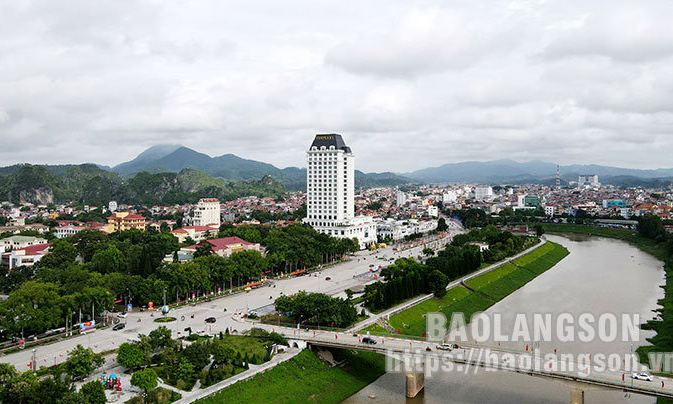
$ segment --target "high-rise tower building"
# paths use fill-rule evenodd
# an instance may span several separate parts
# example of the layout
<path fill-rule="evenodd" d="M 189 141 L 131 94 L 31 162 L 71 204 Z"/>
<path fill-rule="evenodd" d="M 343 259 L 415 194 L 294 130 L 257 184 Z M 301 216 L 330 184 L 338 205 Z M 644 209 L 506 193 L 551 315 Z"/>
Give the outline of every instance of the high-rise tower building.
<path fill-rule="evenodd" d="M 307 152 L 307 192 L 306 196 L 307 210 L 307 217 L 303 220 L 319 232 L 338 237 L 357 238 L 362 248 L 366 247 L 376 241 L 376 226 L 371 217 L 354 215 L 354 156 L 350 148 L 345 143 L 341 135 L 337 134 L 317 134 Z"/>

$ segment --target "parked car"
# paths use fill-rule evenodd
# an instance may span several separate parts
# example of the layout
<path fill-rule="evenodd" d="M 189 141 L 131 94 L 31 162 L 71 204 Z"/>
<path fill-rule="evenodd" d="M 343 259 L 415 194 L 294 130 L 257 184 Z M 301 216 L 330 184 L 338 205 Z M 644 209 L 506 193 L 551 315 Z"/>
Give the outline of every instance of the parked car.
<path fill-rule="evenodd" d="M 331 276 L 330 278 L 329 276 L 325 278 L 326 281 L 330 281 L 331 280 Z"/>
<path fill-rule="evenodd" d="M 362 343 L 369 344 L 377 344 L 377 341 L 374 339 L 370 337 L 363 337 L 362 339 Z"/>
<path fill-rule="evenodd" d="M 117 317 L 122 318 L 126 318 L 127 316 L 127 312 L 121 312 L 123 313 L 119 313 L 117 316 Z"/>
<path fill-rule="evenodd" d="M 205 322 L 208 323 L 214 323 L 216 322 L 216 318 L 214 317 L 209 317 L 205 319 Z"/>
<path fill-rule="evenodd" d="M 439 345 L 438 346 L 437 344 L 436 349 L 440 350 L 451 351 L 452 349 L 452 345 L 450 344 L 444 343 Z"/>
<path fill-rule="evenodd" d="M 634 372 L 632 375 L 632 378 L 638 380 L 649 381 L 653 381 L 653 376 L 650 374 L 645 372 L 637 373 Z"/>
<path fill-rule="evenodd" d="M 112 329 L 115 331 L 121 330 L 125 328 L 125 323 L 119 323 L 115 325 L 114 325 Z"/>

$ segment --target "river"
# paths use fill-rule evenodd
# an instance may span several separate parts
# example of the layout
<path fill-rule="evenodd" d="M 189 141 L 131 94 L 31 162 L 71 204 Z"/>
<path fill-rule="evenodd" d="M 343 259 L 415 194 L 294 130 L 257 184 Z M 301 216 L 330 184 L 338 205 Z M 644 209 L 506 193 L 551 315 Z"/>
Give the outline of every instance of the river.
<path fill-rule="evenodd" d="M 554 316 L 564 312 L 575 314 L 590 312 L 597 316 L 604 313 L 639 313 L 642 321 L 653 318 L 657 302 L 664 294 L 660 287 L 665 281 L 662 263 L 653 257 L 622 241 L 597 237 L 547 235 L 548 240 L 560 243 L 571 253 L 554 267 L 488 309 L 486 313 L 502 313 L 503 332 L 510 333 L 515 313 L 550 313 Z M 510 404 L 541 403 L 570 403 L 570 389 L 554 380 L 501 371 L 489 372 L 480 369 L 475 375 L 471 369 L 468 374 L 461 372 L 440 373 L 426 379 L 424 390 L 414 399 L 405 399 L 405 379 L 403 374 L 388 373 L 346 400 L 342 404 L 371 403 L 412 403 L 416 404 L 463 403 L 467 404 L 496 403 Z M 625 354 L 640 345 L 647 345 L 646 339 L 652 332 L 640 330 L 640 343 L 632 345 L 618 340 L 614 342 L 566 343 L 552 342 L 540 344 L 541 352 L 550 352 L 556 349 L 563 352 L 596 354 L 600 352 Z M 586 390 L 585 404 L 634 403 L 656 403 L 654 398 L 615 391 L 599 390 Z M 516 342 L 508 345 L 518 346 Z"/>

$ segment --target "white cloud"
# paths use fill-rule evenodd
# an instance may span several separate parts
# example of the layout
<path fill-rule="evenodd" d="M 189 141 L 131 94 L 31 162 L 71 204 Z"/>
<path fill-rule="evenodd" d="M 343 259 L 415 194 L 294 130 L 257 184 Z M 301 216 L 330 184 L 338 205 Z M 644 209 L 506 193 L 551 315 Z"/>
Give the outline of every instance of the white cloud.
<path fill-rule="evenodd" d="M 212 155 L 231 153 L 283 166 L 304 164 L 304 151 L 316 132 L 341 132 L 356 154 L 357 168 L 366 171 L 405 171 L 457 161 L 507 158 L 652 167 L 671 166 L 670 151 L 673 146 L 673 33 L 670 29 L 673 5 L 665 1 L 618 2 L 544 1 L 533 0 L 465 2 L 432 0 L 395 2 L 373 0 L 344 7 L 342 2 L 289 0 L 284 2 L 233 0 L 229 2 L 169 3 L 139 0 L 131 3 L 74 1 L 66 8 L 52 1 L 0 2 L 0 164 L 96 162 L 113 165 L 132 158 L 145 148 L 158 143 L 178 143 Z"/>

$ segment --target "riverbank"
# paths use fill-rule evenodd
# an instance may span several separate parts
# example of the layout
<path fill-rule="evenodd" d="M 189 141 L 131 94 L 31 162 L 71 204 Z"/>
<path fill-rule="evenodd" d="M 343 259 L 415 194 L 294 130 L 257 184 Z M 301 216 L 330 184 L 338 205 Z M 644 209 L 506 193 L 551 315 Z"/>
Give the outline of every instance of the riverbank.
<path fill-rule="evenodd" d="M 660 320 L 651 320 L 642 325 L 642 329 L 650 329 L 657 333 L 654 337 L 647 339 L 652 345 L 639 347 L 636 351 L 639 357 L 640 362 L 651 365 L 648 354 L 652 352 L 673 352 L 673 282 L 669 281 L 673 276 L 673 251 L 669 251 L 666 245 L 640 235 L 634 231 L 623 229 L 618 229 L 581 225 L 543 224 L 544 231 L 551 233 L 571 233 L 613 238 L 625 241 L 632 245 L 664 262 L 664 267 L 666 282 L 662 287 L 665 294 L 664 298 L 658 300 L 658 304 L 662 307 L 656 311 L 660 315 Z M 657 404 L 673 404 L 673 400 L 659 398 Z M 660 374 L 671 376 L 669 372 Z"/>
<path fill-rule="evenodd" d="M 651 239 L 641 236 L 637 232 L 632 230 L 604 227 L 599 227 L 587 225 L 561 224 L 543 223 L 542 226 L 545 232 L 550 233 L 570 233 L 612 238 L 623 240 L 650 254 L 663 261 L 669 256 L 665 246 Z"/>
<path fill-rule="evenodd" d="M 329 404 L 339 403 L 372 382 L 385 373 L 385 360 L 383 356 L 375 353 L 362 351 L 333 350 L 334 361 L 340 365 L 334 366 L 319 357 L 314 351 L 304 350 L 293 358 L 263 373 L 258 374 L 250 379 L 235 384 L 197 402 L 203 404 L 243 403 L 250 404 L 266 403 L 281 404 L 315 402 Z"/>
<path fill-rule="evenodd" d="M 393 315 L 389 318 L 388 323 L 397 330 L 397 334 L 381 332 L 382 328 L 373 326 L 366 329 L 372 334 L 385 335 L 402 335 L 422 337 L 426 330 L 425 314 L 429 312 L 442 312 L 449 320 L 453 312 L 462 312 L 467 320 L 476 312 L 483 311 L 524 285 L 553 266 L 568 255 L 568 251 L 562 246 L 556 243 L 548 242 L 546 244 L 513 261 L 467 281 L 464 285 L 459 285 L 448 290 L 445 296 L 440 299 L 436 298 L 431 298 Z"/>

